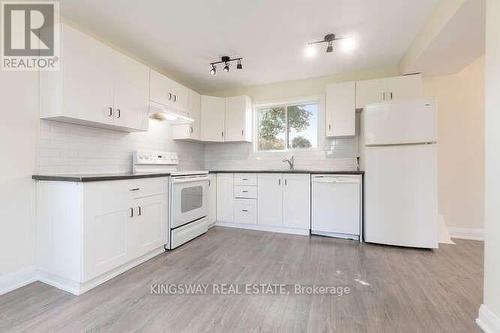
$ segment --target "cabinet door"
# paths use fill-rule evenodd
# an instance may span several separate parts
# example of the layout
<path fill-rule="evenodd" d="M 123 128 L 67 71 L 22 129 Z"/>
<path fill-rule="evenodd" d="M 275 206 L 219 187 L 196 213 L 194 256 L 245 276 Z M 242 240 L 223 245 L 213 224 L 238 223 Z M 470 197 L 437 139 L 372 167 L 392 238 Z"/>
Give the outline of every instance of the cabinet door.
<path fill-rule="evenodd" d="M 150 70 L 150 100 L 164 105 L 169 106 L 173 103 L 174 88 L 174 84 L 172 80 L 161 74 L 153 70 Z"/>
<path fill-rule="evenodd" d="M 224 134 L 225 114 L 225 98 L 216 97 L 208 96 L 201 96 L 201 133 L 202 141 L 217 142 L 223 142 L 225 133 Z"/>
<path fill-rule="evenodd" d="M 210 226 L 214 225 L 217 219 L 217 215 L 216 217 L 217 211 L 217 175 L 215 174 L 210 174 L 209 176 L 208 199 L 208 225 Z"/>
<path fill-rule="evenodd" d="M 192 90 L 189 90 L 188 95 L 188 116 L 192 118 L 195 121 L 191 125 L 190 135 L 191 139 L 198 140 L 202 137 L 200 136 L 201 116 L 201 95 L 196 92 Z"/>
<path fill-rule="evenodd" d="M 115 52 L 114 81 L 114 121 L 116 125 L 139 130 L 147 130 L 148 126 L 149 96 L 149 68 L 142 64 L 122 54 Z"/>
<path fill-rule="evenodd" d="M 134 216 L 130 218 L 127 227 L 127 237 L 128 259 L 132 260 L 146 254 L 151 251 L 165 245 L 166 241 L 167 209 L 167 195 L 157 195 L 134 200 L 133 204 Z"/>
<path fill-rule="evenodd" d="M 373 80 L 365 80 L 356 82 L 356 108 L 360 109 L 365 107 L 366 105 L 374 103 L 379 103 L 384 101 L 384 97 L 386 92 L 386 83 L 385 79 L 377 79 Z"/>
<path fill-rule="evenodd" d="M 188 111 L 189 99 L 189 89 L 175 82 L 173 82 L 173 94 L 172 105 L 174 109 L 182 112 L 186 112 Z"/>
<path fill-rule="evenodd" d="M 217 221 L 221 222 L 234 223 L 234 213 L 233 209 L 234 205 L 233 200 L 234 200 L 233 193 L 233 174 L 217 174 L 217 190 L 216 188 L 217 196 L 216 200 L 217 210 Z"/>
<path fill-rule="evenodd" d="M 258 207 L 257 211 L 258 213 L 258 225 L 279 226 L 283 226 L 283 178 L 282 174 L 258 174 L 258 185 L 257 195 Z"/>
<path fill-rule="evenodd" d="M 416 98 L 422 97 L 423 93 L 423 89 L 422 78 L 421 74 L 411 75 L 387 78 L 387 99 L 392 100 L 398 100 Z"/>
<path fill-rule="evenodd" d="M 251 103 L 250 98 L 247 96 L 226 97 L 225 135 L 225 141 L 246 141 L 251 142 L 251 134 L 252 128 L 251 124 L 252 120 Z"/>
<path fill-rule="evenodd" d="M 113 50 L 105 45 L 86 35 L 68 26 L 63 25 L 62 29 L 62 33 L 63 83 L 63 115 L 78 119 L 106 124 L 113 124 L 113 115 L 112 111 L 113 105 Z"/>
<path fill-rule="evenodd" d="M 292 175 L 284 174 L 283 207 L 283 222 L 284 226 L 288 227 L 306 229 L 310 229 L 310 175 L 306 174 L 302 175 Z"/>
<path fill-rule="evenodd" d="M 355 82 L 344 82 L 346 83 L 332 84 L 327 86 L 326 97 L 326 137 L 335 137 L 352 136 L 356 135 L 355 130 L 356 109 L 355 102 Z"/>
<path fill-rule="evenodd" d="M 131 211 L 132 203 L 128 195 L 128 191 L 122 186 L 123 182 L 118 182 L 111 184 L 111 182 L 99 182 L 97 183 L 85 184 L 84 191 L 84 201 L 83 250 L 83 281 L 87 281 L 113 269 L 123 264 L 127 261 L 127 226 L 131 219 Z"/>

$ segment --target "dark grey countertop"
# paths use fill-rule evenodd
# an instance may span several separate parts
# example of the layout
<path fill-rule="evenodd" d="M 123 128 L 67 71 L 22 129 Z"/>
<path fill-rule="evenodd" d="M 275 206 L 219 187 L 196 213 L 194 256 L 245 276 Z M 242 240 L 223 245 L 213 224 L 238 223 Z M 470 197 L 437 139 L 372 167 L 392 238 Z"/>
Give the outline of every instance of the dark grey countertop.
<path fill-rule="evenodd" d="M 32 179 L 36 180 L 45 181 L 54 181 L 77 182 L 92 182 L 99 181 L 122 180 L 130 179 L 151 178 L 166 177 L 170 176 L 170 173 L 158 173 L 144 174 L 122 173 L 118 173 L 114 174 L 92 174 L 76 175 L 72 174 L 62 175 L 33 175 Z"/>
<path fill-rule="evenodd" d="M 316 170 L 276 170 L 271 170 L 213 170 L 209 173 L 281 173 L 304 174 L 338 174 L 359 175 L 363 175 L 365 171 L 338 171 Z"/>
<path fill-rule="evenodd" d="M 151 178 L 166 177 L 170 176 L 170 173 L 132 174 L 134 173 L 118 173 L 114 174 L 82 174 L 80 175 L 76 174 L 54 175 L 33 175 L 31 179 L 42 181 L 54 181 L 77 182 L 91 182 L 100 181 L 123 180 L 130 179 Z M 280 173 L 303 174 L 340 174 L 359 175 L 363 175 L 365 171 L 331 171 L 321 170 L 317 171 L 305 170 L 213 170 L 209 173 Z"/>

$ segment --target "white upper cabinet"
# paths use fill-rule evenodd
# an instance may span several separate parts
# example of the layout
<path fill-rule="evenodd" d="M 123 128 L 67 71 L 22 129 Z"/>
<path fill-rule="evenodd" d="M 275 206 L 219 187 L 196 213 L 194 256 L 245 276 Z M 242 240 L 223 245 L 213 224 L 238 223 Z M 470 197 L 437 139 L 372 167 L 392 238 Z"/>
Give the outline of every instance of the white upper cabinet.
<path fill-rule="evenodd" d="M 402 76 L 371 80 L 360 81 L 356 82 L 356 108 L 363 108 L 369 104 L 412 98 L 422 97 L 423 93 L 422 78 L 421 74 L 417 74 L 411 75 Z"/>
<path fill-rule="evenodd" d="M 252 110 L 251 101 L 248 96 L 236 96 L 226 98 L 225 134 L 224 141 L 227 142 L 236 142 L 241 141 L 252 142 Z"/>
<path fill-rule="evenodd" d="M 356 114 L 356 87 L 355 82 L 347 82 L 328 85 L 326 89 L 326 137 L 336 137 L 355 136 Z"/>
<path fill-rule="evenodd" d="M 132 128 L 136 126 L 144 130 L 148 130 L 148 108 L 144 105 L 148 106 L 149 86 L 149 68 L 138 62 L 122 54 L 115 52 L 114 91 L 114 100 L 115 122 L 121 126 Z"/>
<path fill-rule="evenodd" d="M 147 67 L 119 53 L 97 40 L 66 25 L 61 24 L 61 67 L 59 71 L 52 72 L 44 71 L 40 72 L 40 94 L 41 118 L 127 131 L 139 131 L 147 129 L 148 114 L 149 76 Z"/>
<path fill-rule="evenodd" d="M 202 141 L 215 142 L 223 142 L 225 133 L 225 120 L 226 102 L 225 98 L 206 96 L 202 95 L 201 98 L 201 135 Z"/>
<path fill-rule="evenodd" d="M 187 112 L 188 106 L 188 88 L 184 87 L 176 82 L 161 74 L 151 69 L 150 76 L 150 100 L 163 105 L 173 110 L 184 112 Z"/>
<path fill-rule="evenodd" d="M 194 123 L 188 124 L 172 125 L 172 135 L 174 140 L 178 140 L 197 141 L 201 140 L 201 96 L 196 92 L 192 90 L 188 90 L 188 105 L 186 115 L 194 120 Z"/>

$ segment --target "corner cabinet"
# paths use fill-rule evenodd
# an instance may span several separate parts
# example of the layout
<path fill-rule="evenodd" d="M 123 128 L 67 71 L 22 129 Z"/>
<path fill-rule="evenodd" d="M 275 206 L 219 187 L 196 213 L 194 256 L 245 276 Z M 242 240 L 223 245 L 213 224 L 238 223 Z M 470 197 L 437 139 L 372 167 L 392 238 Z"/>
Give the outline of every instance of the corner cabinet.
<path fill-rule="evenodd" d="M 40 118 L 46 119 L 125 131 L 146 131 L 148 127 L 149 95 L 149 68 L 85 34 L 66 25 L 61 23 L 61 57 L 60 70 L 52 72 L 46 71 L 39 72 L 40 88 Z"/>
<path fill-rule="evenodd" d="M 201 140 L 207 142 L 252 142 L 252 126 L 253 120 L 251 99 L 247 96 L 237 96 L 225 98 L 221 97 L 205 96 L 201 96 Z"/>
<path fill-rule="evenodd" d="M 168 219 L 168 178 L 151 178 L 146 179 L 92 182 L 88 183 L 47 181 L 37 181 L 37 264 L 41 281 L 77 295 L 81 294 L 125 271 L 163 252 L 166 241 L 166 230 Z"/>
<path fill-rule="evenodd" d="M 364 108 L 367 104 L 379 103 L 397 100 L 423 97 L 423 93 L 422 74 L 412 74 L 414 75 L 409 75 L 385 78 L 379 79 L 359 81 L 356 82 L 356 108 L 360 109 Z"/>
<path fill-rule="evenodd" d="M 339 137 L 356 136 L 356 86 L 355 82 L 345 82 L 343 83 L 331 84 L 327 86 L 326 91 L 326 137 Z"/>

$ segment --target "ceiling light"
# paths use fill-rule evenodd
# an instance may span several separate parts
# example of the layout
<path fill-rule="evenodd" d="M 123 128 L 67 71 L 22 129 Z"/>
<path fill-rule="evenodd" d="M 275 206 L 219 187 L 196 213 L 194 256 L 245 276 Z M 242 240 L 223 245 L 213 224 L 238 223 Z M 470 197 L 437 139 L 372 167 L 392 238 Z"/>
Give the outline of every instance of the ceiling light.
<path fill-rule="evenodd" d="M 210 63 L 211 67 L 211 72 L 210 70 L 211 75 L 216 75 L 216 65 L 219 64 L 224 64 L 223 71 L 225 72 L 229 72 L 230 70 L 230 63 L 234 61 L 237 61 L 237 69 L 241 69 L 243 68 L 242 63 L 242 59 L 244 58 L 234 58 L 232 59 L 228 56 L 223 56 L 220 61 L 218 61 Z"/>
<path fill-rule="evenodd" d="M 328 46 L 327 47 L 326 52 L 329 53 L 333 52 L 333 42 L 329 41 L 331 42 L 328 42 Z"/>
<path fill-rule="evenodd" d="M 356 45 L 356 40 L 355 42 L 354 38 L 345 38 L 341 43 L 341 47 L 344 52 L 350 52 L 355 49 Z"/>
<path fill-rule="evenodd" d="M 331 53 L 334 51 L 333 44 L 334 41 L 341 40 L 345 38 L 337 38 L 335 34 L 330 33 L 324 36 L 323 40 L 318 41 L 309 43 L 307 46 L 306 51 L 306 55 L 307 55 L 311 56 L 315 54 L 311 51 L 311 48 L 316 44 L 328 43 L 327 44 L 326 53 Z M 353 44 L 352 43 L 348 46 L 352 46 Z"/>
<path fill-rule="evenodd" d="M 314 57 L 317 53 L 317 50 L 315 46 L 311 44 L 307 45 L 304 51 L 306 57 L 310 58 Z"/>

